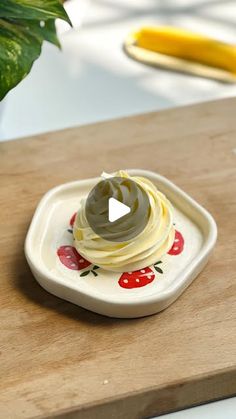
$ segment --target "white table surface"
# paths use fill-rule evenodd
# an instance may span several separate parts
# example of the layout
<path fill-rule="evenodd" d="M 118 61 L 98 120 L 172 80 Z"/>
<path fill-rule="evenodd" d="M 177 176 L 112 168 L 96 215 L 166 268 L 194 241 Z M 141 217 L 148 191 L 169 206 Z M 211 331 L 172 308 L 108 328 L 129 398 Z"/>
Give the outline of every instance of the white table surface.
<path fill-rule="evenodd" d="M 77 30 L 71 30 L 62 22 L 57 22 L 63 49 L 62 53 L 49 44 L 45 44 L 40 59 L 36 62 L 30 75 L 8 95 L 0 128 L 0 140 L 7 140 L 57 129 L 140 113 L 236 95 L 236 86 L 228 85 L 147 67 L 128 58 L 122 50 L 122 43 L 128 32 L 142 24 L 160 24 L 181 26 L 208 34 L 229 42 L 236 42 L 236 1 L 223 0 L 92 0 L 70 0 L 69 9 Z M 236 419 L 236 397 L 226 400 L 212 403 L 163 416 L 163 419 Z"/>
<path fill-rule="evenodd" d="M 212 99 L 236 95 L 236 85 L 226 85 L 211 81 L 155 69 L 136 62 L 127 57 L 122 50 L 122 43 L 129 31 L 143 24 L 151 23 L 179 25 L 217 37 L 223 40 L 236 43 L 236 1 L 218 0 L 76 0 L 72 0 L 72 17 L 79 30 L 73 31 L 59 21 L 63 49 L 62 53 L 52 45 L 45 44 L 40 59 L 36 62 L 30 75 L 8 95 L 0 133 L 0 139 L 10 139 L 47 131 L 144 112 L 162 109 Z"/>

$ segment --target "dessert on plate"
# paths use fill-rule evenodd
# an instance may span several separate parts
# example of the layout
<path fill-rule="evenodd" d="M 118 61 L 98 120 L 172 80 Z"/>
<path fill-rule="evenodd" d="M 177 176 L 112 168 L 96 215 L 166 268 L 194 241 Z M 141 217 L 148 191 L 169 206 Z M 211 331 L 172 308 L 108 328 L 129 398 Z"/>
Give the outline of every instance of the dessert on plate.
<path fill-rule="evenodd" d="M 153 264 L 171 249 L 175 238 L 175 230 L 173 226 L 173 210 L 171 204 L 164 194 L 160 192 L 152 182 L 143 176 L 130 176 L 127 172 L 120 170 L 112 176 L 103 174 L 103 178 L 107 179 L 108 183 L 102 186 L 91 193 L 91 199 L 81 199 L 80 206 L 77 213 L 73 227 L 74 245 L 78 252 L 87 260 L 106 270 L 119 272 L 139 270 Z M 116 220 L 113 224 L 108 221 L 108 212 L 104 209 L 105 202 L 107 207 L 107 203 L 111 194 L 118 199 L 123 200 L 130 205 L 131 209 L 130 213 Z M 97 222 L 96 227 L 91 222 L 94 218 Z"/>
<path fill-rule="evenodd" d="M 162 310 L 174 302 L 204 267 L 215 244 L 217 236 L 217 227 L 211 215 L 184 192 L 172 183 L 157 173 L 138 169 L 132 169 L 127 172 L 120 171 L 112 176 L 102 174 L 101 178 L 81 180 L 58 186 L 47 193 L 42 200 L 36 211 L 26 238 L 25 253 L 32 272 L 41 286 L 54 295 L 90 310 L 107 316 L 126 318 L 147 316 Z M 128 206 L 130 210 L 126 214 L 118 212 L 118 217 L 110 217 L 111 212 L 109 204 L 112 197 L 120 204 Z M 171 197 L 171 202 L 165 197 Z M 156 189 L 164 192 L 166 196 Z"/>

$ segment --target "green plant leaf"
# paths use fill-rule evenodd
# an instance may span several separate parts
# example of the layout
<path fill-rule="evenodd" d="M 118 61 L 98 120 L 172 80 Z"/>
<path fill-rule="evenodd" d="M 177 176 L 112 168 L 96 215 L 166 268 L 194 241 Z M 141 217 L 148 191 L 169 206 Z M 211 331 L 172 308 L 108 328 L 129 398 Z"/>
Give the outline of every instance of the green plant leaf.
<path fill-rule="evenodd" d="M 30 71 L 34 61 L 39 57 L 43 41 L 45 40 L 59 47 L 60 45 L 57 35 L 55 25 L 55 19 L 59 18 L 64 20 L 71 24 L 68 16 L 60 0 L 0 0 L 0 102 L 4 96 L 24 78 Z"/>
<path fill-rule="evenodd" d="M 34 61 L 39 57 L 43 40 L 46 40 L 58 46 L 60 46 L 56 33 L 55 24 L 55 20 L 49 20 L 45 22 L 45 26 L 41 27 L 38 21 L 23 20 L 11 21 L 0 19 L 0 99 L 1 101 L 8 91 L 17 85 L 30 71 Z"/>
<path fill-rule="evenodd" d="M 64 20 L 71 24 L 70 20 L 63 6 L 59 0 L 1 0 L 0 5 L 0 17 L 10 19 L 20 19 L 41 20 L 54 19 L 59 18 Z"/>
<path fill-rule="evenodd" d="M 42 38 L 36 31 L 36 34 L 30 32 L 30 31 L 19 24 L 13 23 L 0 19 L 0 100 L 2 100 L 6 93 L 20 82 L 29 72 L 35 59 L 40 55 L 42 42 Z"/>
<path fill-rule="evenodd" d="M 25 30 L 29 30 L 31 34 L 33 34 L 39 38 L 40 38 L 42 42 L 45 40 L 55 45 L 60 48 L 60 44 L 57 36 L 55 23 L 55 19 L 51 19 L 49 20 L 43 21 L 43 27 L 42 25 L 42 21 L 40 22 L 33 20 L 17 20 L 18 28 L 20 24 Z"/>

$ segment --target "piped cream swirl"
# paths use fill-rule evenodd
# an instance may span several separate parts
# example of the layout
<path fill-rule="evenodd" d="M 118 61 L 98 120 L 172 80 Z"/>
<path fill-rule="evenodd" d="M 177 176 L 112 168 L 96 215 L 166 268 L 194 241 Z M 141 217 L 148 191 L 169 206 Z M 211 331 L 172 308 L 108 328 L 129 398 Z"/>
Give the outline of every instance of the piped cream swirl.
<path fill-rule="evenodd" d="M 126 178 L 136 182 L 146 193 L 149 199 L 150 206 L 149 217 L 145 228 L 135 238 L 121 242 L 108 241 L 95 233 L 89 225 L 86 215 L 86 200 L 81 200 L 80 206 L 75 221 L 73 230 L 74 240 L 74 244 L 77 250 L 84 258 L 106 270 L 121 272 L 138 270 L 151 265 L 160 259 L 163 255 L 169 251 L 174 241 L 175 232 L 173 226 L 173 212 L 172 207 L 165 195 L 158 191 L 154 184 L 146 178 L 137 176 L 129 176 L 127 172 L 123 171 L 118 171 L 114 176 Z"/>

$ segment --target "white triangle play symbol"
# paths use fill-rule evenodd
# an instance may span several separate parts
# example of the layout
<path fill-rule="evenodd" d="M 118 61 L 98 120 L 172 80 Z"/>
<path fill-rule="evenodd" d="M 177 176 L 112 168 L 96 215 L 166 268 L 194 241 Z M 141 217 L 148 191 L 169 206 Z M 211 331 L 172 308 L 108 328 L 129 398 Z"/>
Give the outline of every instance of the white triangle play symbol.
<path fill-rule="evenodd" d="M 132 210 L 128 206 L 119 201 L 114 198 L 109 198 L 109 199 L 108 218 L 110 222 L 113 222 L 124 216 L 130 212 Z"/>

